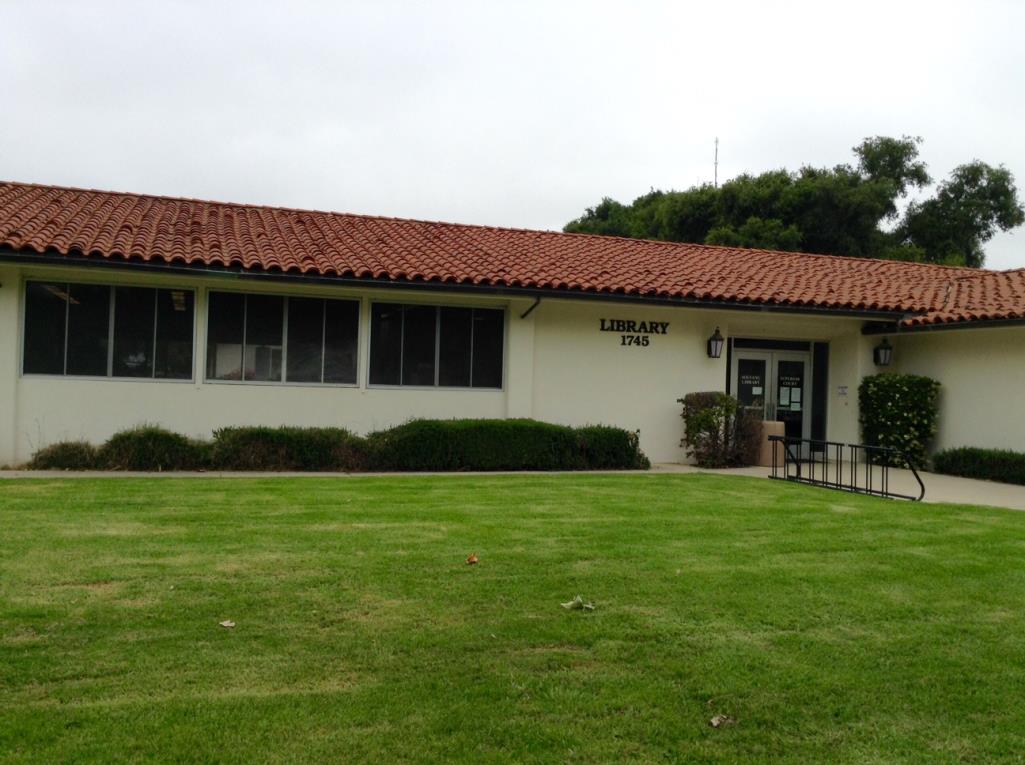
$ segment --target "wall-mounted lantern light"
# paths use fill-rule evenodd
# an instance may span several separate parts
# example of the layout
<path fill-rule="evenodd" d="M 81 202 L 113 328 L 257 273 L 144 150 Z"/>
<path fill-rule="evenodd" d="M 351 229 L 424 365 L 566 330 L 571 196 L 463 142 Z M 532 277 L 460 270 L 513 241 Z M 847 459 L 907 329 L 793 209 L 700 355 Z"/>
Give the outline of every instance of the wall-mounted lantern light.
<path fill-rule="evenodd" d="M 719 327 L 716 327 L 713 335 L 707 340 L 707 353 L 709 358 L 717 359 L 720 358 L 724 344 L 724 339 L 720 332 Z"/>
<path fill-rule="evenodd" d="M 873 349 L 873 356 L 875 365 L 883 367 L 889 366 L 892 360 L 893 348 L 889 343 L 888 339 L 884 338 L 881 344 L 880 344 Z"/>

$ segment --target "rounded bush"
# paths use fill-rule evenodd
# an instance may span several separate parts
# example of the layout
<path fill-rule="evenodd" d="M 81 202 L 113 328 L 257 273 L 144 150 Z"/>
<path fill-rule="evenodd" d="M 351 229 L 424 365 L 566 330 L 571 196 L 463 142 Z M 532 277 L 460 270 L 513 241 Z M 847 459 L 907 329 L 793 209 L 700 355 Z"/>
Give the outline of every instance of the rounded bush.
<path fill-rule="evenodd" d="M 209 449 L 206 445 L 160 427 L 145 425 L 116 433 L 99 449 L 98 464 L 105 468 L 115 470 L 158 471 L 199 469 L 207 466 Z"/>
<path fill-rule="evenodd" d="M 415 420 L 369 435 L 372 467 L 379 470 L 424 471 L 472 471 L 581 469 L 585 467 L 572 428 L 527 420 Z"/>
<path fill-rule="evenodd" d="M 300 471 L 331 471 L 352 472 L 366 469 L 368 458 L 364 440 L 341 428 L 257 427 L 231 427 L 215 430 L 210 462 L 219 469 L 232 470 Z"/>
<path fill-rule="evenodd" d="M 43 470 L 88 470 L 97 468 L 97 449 L 91 444 L 84 441 L 66 441 L 52 444 L 35 452 L 29 464 L 30 469 Z"/>
<path fill-rule="evenodd" d="M 639 447 L 639 436 L 637 432 L 604 425 L 591 425 L 575 429 L 585 464 L 588 469 L 646 469 L 650 467 L 650 463 Z"/>

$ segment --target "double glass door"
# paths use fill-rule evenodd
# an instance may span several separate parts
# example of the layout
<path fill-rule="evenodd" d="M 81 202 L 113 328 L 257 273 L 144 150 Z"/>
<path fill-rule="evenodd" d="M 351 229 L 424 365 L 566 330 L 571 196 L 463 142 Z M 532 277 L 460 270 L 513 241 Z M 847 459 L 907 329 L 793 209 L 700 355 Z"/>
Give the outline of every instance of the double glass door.
<path fill-rule="evenodd" d="M 754 351 L 738 350 L 733 357 L 732 377 L 735 394 L 741 406 L 753 411 L 759 419 L 784 422 L 786 437 L 809 438 L 811 421 L 810 382 L 810 353 L 795 351 Z"/>

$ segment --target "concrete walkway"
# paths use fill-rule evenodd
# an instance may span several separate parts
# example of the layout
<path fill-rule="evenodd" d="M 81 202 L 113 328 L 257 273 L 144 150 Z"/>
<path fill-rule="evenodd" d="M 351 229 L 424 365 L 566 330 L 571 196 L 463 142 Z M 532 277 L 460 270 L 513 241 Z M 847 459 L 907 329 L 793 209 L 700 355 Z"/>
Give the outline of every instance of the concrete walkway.
<path fill-rule="evenodd" d="M 91 471 L 73 472 L 59 471 L 0 470 L 0 479 L 150 478 L 325 478 L 356 479 L 367 477 L 467 476 L 581 474 L 581 471 L 566 472 L 552 471 L 543 472 L 521 471 L 506 473 L 486 472 L 428 473 L 357 473 L 185 471 L 173 472 Z M 994 506 L 1025 511 L 1025 486 L 1019 486 L 922 472 L 921 476 L 926 488 L 925 502 Z M 702 472 L 713 474 L 767 478 L 771 472 L 770 468 L 754 467 L 708 470 L 688 465 L 663 463 L 654 465 L 650 471 L 590 471 L 595 473 L 612 475 L 635 474 L 645 475 L 660 474 L 684 474 Z M 890 487 L 901 493 L 917 495 L 918 486 L 909 470 L 891 469 L 890 474 Z"/>
<path fill-rule="evenodd" d="M 1025 510 L 1025 486 L 964 478 L 919 471 L 926 490 L 923 502 L 993 506 L 1021 510 Z M 771 468 L 757 467 L 734 468 L 719 470 L 706 470 L 687 465 L 659 465 L 654 468 L 664 472 L 705 472 L 726 475 L 757 477 L 769 477 Z M 917 496 L 920 489 L 910 470 L 892 468 L 889 477 L 889 484 L 892 491 Z"/>

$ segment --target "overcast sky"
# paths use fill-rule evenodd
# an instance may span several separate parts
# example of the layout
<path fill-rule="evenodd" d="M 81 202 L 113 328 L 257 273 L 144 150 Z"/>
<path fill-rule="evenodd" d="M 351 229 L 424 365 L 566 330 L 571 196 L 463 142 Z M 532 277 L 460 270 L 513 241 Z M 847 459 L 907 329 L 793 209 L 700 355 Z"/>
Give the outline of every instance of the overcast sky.
<path fill-rule="evenodd" d="M 651 188 L 681 188 L 712 180 L 713 139 L 720 137 L 720 181 L 746 171 L 850 162 L 850 148 L 867 135 L 922 135 L 922 155 L 936 179 L 972 158 L 1007 166 L 1025 185 L 1025 3 L 1007 2 L 700 2 L 409 2 L 259 3 L 0 0 L 0 86 L 5 114 L 0 123 L 0 179 L 474 223 L 557 229 L 606 195 L 628 202 Z M 987 246 L 990 267 L 1025 267 L 1025 233 L 998 236 Z"/>

